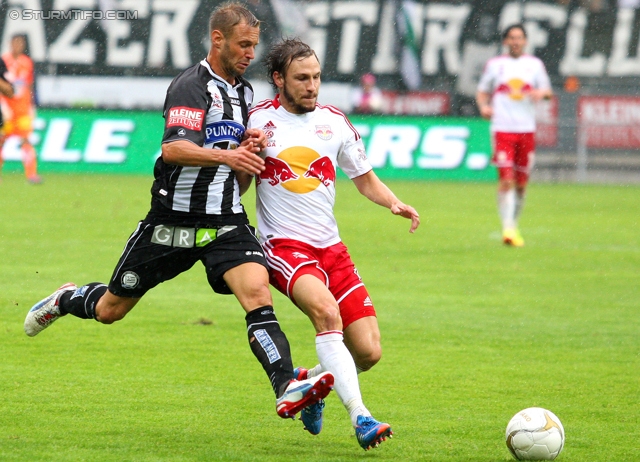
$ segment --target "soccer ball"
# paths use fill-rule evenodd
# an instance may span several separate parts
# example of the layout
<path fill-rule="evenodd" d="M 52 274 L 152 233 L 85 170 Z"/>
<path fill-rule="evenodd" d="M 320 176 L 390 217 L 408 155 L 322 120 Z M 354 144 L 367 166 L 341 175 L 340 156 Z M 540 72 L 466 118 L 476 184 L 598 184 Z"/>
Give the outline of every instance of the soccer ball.
<path fill-rule="evenodd" d="M 531 407 L 518 412 L 509 422 L 506 428 L 506 445 L 516 460 L 554 460 L 562 450 L 565 438 L 563 425 L 555 414 L 548 410 L 537 407 Z"/>

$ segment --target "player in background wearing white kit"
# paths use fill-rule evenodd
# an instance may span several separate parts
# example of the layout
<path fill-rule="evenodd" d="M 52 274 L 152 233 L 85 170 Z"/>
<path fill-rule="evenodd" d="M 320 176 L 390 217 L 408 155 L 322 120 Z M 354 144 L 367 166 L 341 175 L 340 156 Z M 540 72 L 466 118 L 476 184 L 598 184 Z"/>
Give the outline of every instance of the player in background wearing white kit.
<path fill-rule="evenodd" d="M 309 370 L 296 368 L 297 378 L 312 377 L 324 371 L 330 371 L 335 376 L 334 389 L 349 413 L 360 446 L 365 450 L 377 446 L 392 434 L 390 425 L 376 421 L 363 403 L 358 382 L 358 372 L 369 370 L 381 357 L 380 334 L 373 304 L 339 235 L 334 213 L 336 165 L 342 169 L 365 197 L 401 216 L 411 220 L 410 232 L 414 232 L 419 224 L 419 217 L 414 208 L 403 203 L 377 177 L 368 161 L 361 138 L 344 114 L 334 107 L 317 104 L 321 72 L 320 64 L 313 50 L 298 39 L 286 39 L 274 45 L 265 60 L 269 80 L 279 93 L 274 99 L 258 103 L 250 113 L 248 127 L 264 129 L 267 139 L 267 147 L 261 154 L 265 159 L 266 170 L 256 177 L 258 229 L 269 265 L 272 284 L 291 299 L 310 319 L 316 330 L 316 349 L 320 364 Z M 322 410 L 324 402 L 304 409 L 301 416 L 306 429 L 317 435 L 322 428 Z"/>
<path fill-rule="evenodd" d="M 491 59 L 487 63 L 479 82 L 476 100 L 481 116 L 491 120 L 491 129 L 494 139 L 493 163 L 497 166 L 499 175 L 498 198 L 498 208 L 503 230 L 502 235 L 504 244 L 520 247 L 524 245 L 524 241 L 518 229 L 517 221 L 524 205 L 525 193 L 530 171 L 533 166 L 535 146 L 535 103 L 543 99 L 551 99 L 552 93 L 550 81 L 542 60 L 523 53 L 527 42 L 525 28 L 518 23 L 507 28 L 503 34 L 503 43 L 508 53 Z"/>

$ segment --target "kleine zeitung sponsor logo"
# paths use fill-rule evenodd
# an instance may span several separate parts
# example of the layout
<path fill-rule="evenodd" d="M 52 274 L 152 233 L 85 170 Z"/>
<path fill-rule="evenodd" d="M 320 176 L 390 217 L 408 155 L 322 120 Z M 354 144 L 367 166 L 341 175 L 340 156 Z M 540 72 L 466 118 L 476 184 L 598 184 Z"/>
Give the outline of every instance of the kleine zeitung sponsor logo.
<path fill-rule="evenodd" d="M 202 130 L 202 123 L 204 116 L 204 110 L 181 106 L 169 109 L 167 123 L 166 127 L 179 126 L 192 130 Z"/>

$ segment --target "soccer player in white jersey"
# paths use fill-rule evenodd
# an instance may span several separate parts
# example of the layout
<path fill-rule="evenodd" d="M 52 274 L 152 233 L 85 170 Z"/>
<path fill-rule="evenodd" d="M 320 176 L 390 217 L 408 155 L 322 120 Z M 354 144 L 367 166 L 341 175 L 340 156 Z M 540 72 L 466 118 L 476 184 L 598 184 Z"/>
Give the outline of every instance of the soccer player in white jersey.
<path fill-rule="evenodd" d="M 364 450 L 377 446 L 392 434 L 390 425 L 376 421 L 363 403 L 358 382 L 358 372 L 369 370 L 381 357 L 380 334 L 374 308 L 368 293 L 339 235 L 334 214 L 336 167 L 340 167 L 365 197 L 401 216 L 411 220 L 410 231 L 414 232 L 419 224 L 419 216 L 414 208 L 401 202 L 377 177 L 368 161 L 361 137 L 342 112 L 334 107 L 318 105 L 317 101 L 321 78 L 321 68 L 315 52 L 299 39 L 286 39 L 272 46 L 265 60 L 268 78 L 279 94 L 273 99 L 258 103 L 250 113 L 248 127 L 264 130 L 268 144 L 262 152 L 266 169 L 257 176 L 257 216 L 259 233 L 270 269 L 271 283 L 285 294 L 309 317 L 316 330 L 316 349 L 320 364 L 308 370 L 301 368 L 296 369 L 297 378 L 312 377 L 325 371 L 333 372 L 335 390 L 350 415 L 359 443 Z M 304 408 L 301 416 L 306 429 L 314 435 L 321 431 L 323 402 Z"/>
<path fill-rule="evenodd" d="M 488 60 L 479 82 L 476 100 L 481 116 L 491 120 L 491 128 L 494 144 L 493 162 L 497 167 L 499 176 L 498 195 L 498 209 L 502 224 L 502 237 L 505 244 L 520 247 L 524 245 L 524 241 L 518 229 L 517 221 L 524 204 L 525 192 L 530 172 L 533 165 L 535 148 L 535 103 L 543 99 L 551 99 L 552 93 L 550 81 L 542 60 L 523 53 L 527 42 L 525 28 L 517 23 L 507 28 L 503 34 L 503 43 L 508 53 Z"/>

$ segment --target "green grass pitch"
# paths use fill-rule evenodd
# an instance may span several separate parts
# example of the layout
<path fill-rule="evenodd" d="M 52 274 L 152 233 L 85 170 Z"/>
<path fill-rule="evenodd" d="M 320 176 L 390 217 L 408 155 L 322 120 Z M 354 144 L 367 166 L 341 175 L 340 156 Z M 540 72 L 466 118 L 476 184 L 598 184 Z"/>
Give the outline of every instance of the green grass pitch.
<path fill-rule="evenodd" d="M 337 213 L 342 233 L 377 308 L 383 340 L 384 358 L 373 370 L 359 376 L 365 402 L 377 418 L 391 423 L 396 437 L 367 454 L 358 447 L 345 411 L 334 394 L 328 398 L 323 432 L 316 438 L 303 431 L 301 422 L 277 418 L 271 387 L 247 345 L 243 313 L 234 298 L 212 294 L 200 265 L 150 292 L 124 320 L 111 326 L 66 317 L 33 339 L 23 333 L 23 319 L 30 306 L 65 282 L 107 281 L 127 238 L 149 208 L 150 177 L 46 175 L 43 186 L 30 186 L 17 174 L 7 174 L 0 185 L 0 461 L 345 461 L 511 461 L 504 439 L 505 426 L 514 413 L 531 405 L 549 408 L 564 422 L 567 443 L 558 461 L 639 461 L 640 407 L 640 189 L 636 186 L 531 184 L 521 227 L 527 246 L 518 250 L 501 245 L 493 183 L 390 182 L 391 189 L 421 212 L 422 224 L 415 236 L 408 233 L 409 222 L 365 200 L 347 180 L 338 183 Z M 309 321 L 282 296 L 274 292 L 276 311 L 291 343 L 295 365 L 315 365 L 314 333 Z M 251 218 L 254 214 L 252 191 L 244 200 Z"/>

